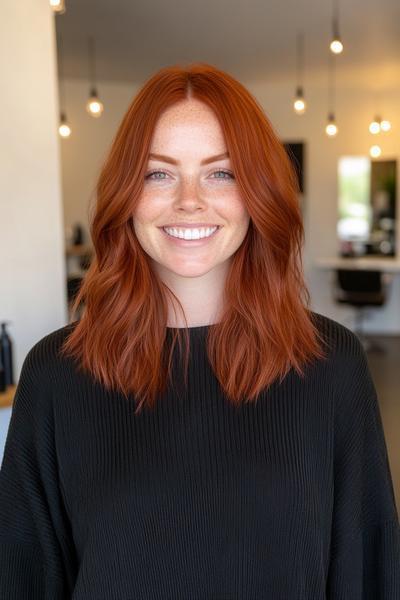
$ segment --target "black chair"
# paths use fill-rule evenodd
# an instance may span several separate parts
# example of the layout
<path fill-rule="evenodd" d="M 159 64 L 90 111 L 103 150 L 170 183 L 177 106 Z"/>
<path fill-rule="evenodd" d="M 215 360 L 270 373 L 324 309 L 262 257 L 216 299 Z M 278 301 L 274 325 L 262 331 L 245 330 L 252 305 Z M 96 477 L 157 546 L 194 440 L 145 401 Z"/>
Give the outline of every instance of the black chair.
<path fill-rule="evenodd" d="M 372 351 L 385 352 L 381 345 L 372 342 L 364 335 L 362 325 L 365 312 L 369 307 L 379 307 L 384 305 L 386 301 L 386 291 L 383 281 L 383 276 L 381 271 L 371 270 L 364 270 L 336 269 L 336 277 L 334 295 L 336 302 L 350 305 L 355 308 L 355 332 L 366 351 Z"/>
<path fill-rule="evenodd" d="M 78 259 L 78 264 L 83 273 L 71 274 L 67 275 L 67 298 L 69 318 L 71 317 L 72 309 L 72 305 L 79 290 L 81 286 L 83 280 L 84 274 L 89 268 L 91 263 L 92 257 L 91 251 L 86 254 L 81 254 L 77 255 Z M 84 308 L 84 304 L 82 300 L 77 310 L 77 318 L 80 319 Z"/>
<path fill-rule="evenodd" d="M 67 277 L 67 298 L 69 318 L 71 315 L 72 305 L 79 290 L 82 282 L 83 277 L 78 275 L 72 275 Z M 83 303 L 81 302 L 77 312 L 78 318 L 79 319 L 81 315 L 83 308 Z"/>

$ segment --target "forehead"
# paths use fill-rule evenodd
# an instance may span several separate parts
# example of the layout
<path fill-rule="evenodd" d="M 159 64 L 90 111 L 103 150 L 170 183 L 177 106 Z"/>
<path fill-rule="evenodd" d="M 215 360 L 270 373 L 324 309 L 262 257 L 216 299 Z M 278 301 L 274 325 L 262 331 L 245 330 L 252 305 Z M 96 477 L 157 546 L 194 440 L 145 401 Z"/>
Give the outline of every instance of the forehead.
<path fill-rule="evenodd" d="M 191 153 L 200 145 L 211 151 L 222 152 L 226 150 L 223 132 L 217 117 L 213 110 L 204 103 L 194 99 L 190 99 L 175 104 L 164 111 L 158 119 L 152 138 L 151 152 L 164 153 L 174 150 L 178 152 L 190 149 Z"/>

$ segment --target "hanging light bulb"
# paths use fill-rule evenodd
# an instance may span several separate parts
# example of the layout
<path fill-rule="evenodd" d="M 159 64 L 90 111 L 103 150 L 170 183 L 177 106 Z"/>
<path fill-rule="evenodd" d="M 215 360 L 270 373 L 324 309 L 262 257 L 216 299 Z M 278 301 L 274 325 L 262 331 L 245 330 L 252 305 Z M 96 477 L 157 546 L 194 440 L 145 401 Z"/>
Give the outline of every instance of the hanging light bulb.
<path fill-rule="evenodd" d="M 60 116 L 60 120 L 59 131 L 60 136 L 64 138 L 68 138 L 71 134 L 71 129 L 67 121 L 66 115 L 63 111 Z"/>
<path fill-rule="evenodd" d="M 87 102 L 86 107 L 87 112 L 92 116 L 96 118 L 100 117 L 102 113 L 104 108 L 103 103 L 99 100 L 96 89 L 92 87 L 90 94 L 90 96 Z"/>
<path fill-rule="evenodd" d="M 86 110 L 92 117 L 97 118 L 101 116 L 103 112 L 104 108 L 103 103 L 99 100 L 96 87 L 95 62 L 95 53 L 94 42 L 93 38 L 89 35 L 88 42 L 88 52 L 89 74 L 91 85 L 90 93 L 89 98 L 86 104 Z"/>
<path fill-rule="evenodd" d="M 339 15 L 338 0 L 333 0 L 333 7 L 332 30 L 332 39 L 330 43 L 330 48 L 331 52 L 335 54 L 339 54 L 343 52 L 344 47 L 339 32 L 339 24 L 338 26 L 339 19 Z"/>
<path fill-rule="evenodd" d="M 326 134 L 330 137 L 336 136 L 338 132 L 338 128 L 336 124 L 335 115 L 335 107 L 336 103 L 335 96 L 335 76 L 336 58 L 331 53 L 329 56 L 329 67 L 328 71 L 329 79 L 329 84 L 328 88 L 329 96 L 329 110 L 327 119 L 327 123 L 325 129 Z"/>
<path fill-rule="evenodd" d="M 61 137 L 68 138 L 71 134 L 71 129 L 67 121 L 66 112 L 65 113 L 66 99 L 65 101 L 66 96 L 64 87 L 63 66 L 63 49 L 61 35 L 57 40 L 57 56 L 59 76 L 60 107 L 60 122 L 58 130 Z"/>
<path fill-rule="evenodd" d="M 336 124 L 334 114 L 329 112 L 328 117 L 328 122 L 325 129 L 326 133 L 329 137 L 333 137 L 337 135 L 338 131 L 338 128 Z"/>
<path fill-rule="evenodd" d="M 294 109 L 297 114 L 303 114 L 305 111 L 306 107 L 306 103 L 304 98 L 303 91 L 301 86 L 298 86 L 296 90 L 296 96 L 293 105 Z"/>
<path fill-rule="evenodd" d="M 50 5 L 55 13 L 60 14 L 64 14 L 66 10 L 64 0 L 50 0 Z"/>
<path fill-rule="evenodd" d="M 306 107 L 306 102 L 304 98 L 304 93 L 302 84 L 303 80 L 304 62 L 304 34 L 298 32 L 297 37 L 296 59 L 297 77 L 297 84 L 294 102 L 293 103 L 293 107 L 295 112 L 300 115 L 305 113 Z"/>
<path fill-rule="evenodd" d="M 382 131 L 386 132 L 390 130 L 391 129 L 391 125 L 390 121 L 386 120 L 381 120 L 380 123 L 380 127 Z"/>
<path fill-rule="evenodd" d="M 370 123 L 369 128 L 370 133 L 375 135 L 379 133 L 381 128 L 380 124 L 381 120 L 379 116 L 376 116 L 372 122 Z"/>
<path fill-rule="evenodd" d="M 335 36 L 333 40 L 331 41 L 330 46 L 331 51 L 336 54 L 340 54 L 343 50 L 343 44 L 338 36 Z"/>
<path fill-rule="evenodd" d="M 379 157 L 381 154 L 381 150 L 380 146 L 376 145 L 372 145 L 370 149 L 370 156 L 374 158 Z"/>

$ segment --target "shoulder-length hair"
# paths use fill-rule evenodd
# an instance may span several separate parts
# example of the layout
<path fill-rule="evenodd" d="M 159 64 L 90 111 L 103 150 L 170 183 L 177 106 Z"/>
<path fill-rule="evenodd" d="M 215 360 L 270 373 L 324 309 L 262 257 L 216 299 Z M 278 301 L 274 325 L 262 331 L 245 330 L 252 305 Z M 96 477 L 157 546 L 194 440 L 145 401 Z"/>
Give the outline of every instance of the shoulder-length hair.
<path fill-rule="evenodd" d="M 207 354 L 213 371 L 229 401 L 237 405 L 243 402 L 254 401 L 279 377 L 281 382 L 292 367 L 303 377 L 305 364 L 325 356 L 322 339 L 309 308 L 310 296 L 303 279 L 301 251 L 305 236 L 298 198 L 299 190 L 295 171 L 283 145 L 279 140 L 261 106 L 245 87 L 228 74 L 206 63 L 193 63 L 187 66 L 171 66 L 161 69 L 148 80 L 136 95 L 123 118 L 101 170 L 96 186 L 97 200 L 90 222 L 90 231 L 94 249 L 93 259 L 72 306 L 72 320 L 81 304 L 85 309 L 61 347 L 61 352 L 77 359 L 80 367 L 87 371 L 107 388 L 122 392 L 126 399 L 133 393 L 138 411 L 144 403 L 151 409 L 172 378 L 173 351 L 177 339 L 181 348 L 181 334 L 186 338 L 185 379 L 187 383 L 190 338 L 183 308 L 177 297 L 157 276 L 135 234 L 132 217 L 142 191 L 152 135 L 161 112 L 175 103 L 192 97 L 202 101 L 214 111 L 222 128 L 241 198 L 250 216 L 249 227 L 245 238 L 233 257 L 225 283 L 223 315 L 220 321 L 208 328 L 206 340 Z M 187 328 L 176 328 L 166 362 L 167 342 L 168 294 L 181 310 Z"/>

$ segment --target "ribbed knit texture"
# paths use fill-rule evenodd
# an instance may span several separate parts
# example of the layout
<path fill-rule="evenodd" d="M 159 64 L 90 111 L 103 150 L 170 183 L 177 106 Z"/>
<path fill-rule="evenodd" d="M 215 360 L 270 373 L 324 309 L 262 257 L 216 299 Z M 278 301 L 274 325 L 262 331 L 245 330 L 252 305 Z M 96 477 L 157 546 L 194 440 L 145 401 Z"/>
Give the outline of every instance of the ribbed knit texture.
<path fill-rule="evenodd" d="M 278 381 L 254 403 L 235 408 L 227 400 L 207 361 L 205 343 L 208 326 L 190 328 L 191 349 L 188 389 L 184 392 L 179 350 L 175 348 L 175 388 L 158 398 L 156 410 L 134 415 L 134 404 L 126 401 L 122 394 L 108 392 L 87 374 L 79 373 L 71 359 L 57 357 L 57 350 L 72 324 L 52 332 L 33 345 L 24 362 L 13 407 L 0 475 L 0 600 L 181 600 L 400 600 L 400 530 L 386 445 L 376 393 L 362 345 L 349 329 L 326 317 L 313 312 L 318 328 L 330 344 L 329 359 L 308 365 L 304 380 L 293 369 L 280 385 Z"/>

